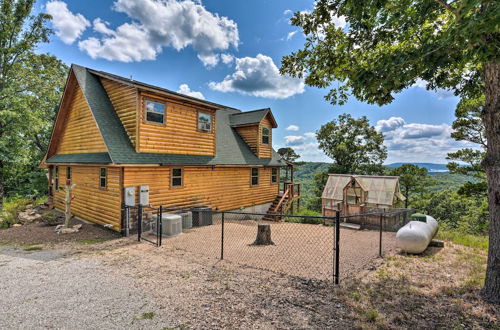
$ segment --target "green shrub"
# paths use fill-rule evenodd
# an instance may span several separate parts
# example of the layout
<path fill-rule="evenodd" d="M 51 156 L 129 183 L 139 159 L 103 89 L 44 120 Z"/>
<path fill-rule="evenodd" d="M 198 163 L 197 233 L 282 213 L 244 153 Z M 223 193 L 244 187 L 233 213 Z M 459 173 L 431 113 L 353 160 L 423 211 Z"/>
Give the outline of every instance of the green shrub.
<path fill-rule="evenodd" d="M 27 205 L 33 201 L 31 199 L 14 197 L 16 198 L 9 198 L 4 201 L 1 220 L 0 224 L 0 228 L 7 228 L 19 222 L 18 216 L 19 212 L 24 211 Z"/>
<path fill-rule="evenodd" d="M 321 213 L 312 210 L 306 209 L 302 209 L 294 215 L 299 216 L 304 216 L 302 217 L 285 217 L 282 219 L 286 222 L 299 223 L 317 224 L 321 224 L 323 223 L 323 219 L 319 218 L 310 218 L 310 216 L 315 216 L 313 217 L 322 216 Z"/>
<path fill-rule="evenodd" d="M 57 215 L 54 211 L 48 211 L 50 212 L 45 212 L 42 216 L 42 221 L 46 223 L 46 224 L 50 226 L 54 226 L 62 223 L 62 218 Z"/>

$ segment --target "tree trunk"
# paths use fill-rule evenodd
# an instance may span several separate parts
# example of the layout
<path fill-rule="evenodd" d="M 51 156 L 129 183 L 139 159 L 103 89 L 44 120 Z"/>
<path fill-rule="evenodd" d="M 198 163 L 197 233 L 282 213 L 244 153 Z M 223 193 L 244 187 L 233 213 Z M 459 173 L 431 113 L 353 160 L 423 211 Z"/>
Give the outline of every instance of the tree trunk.
<path fill-rule="evenodd" d="M 274 244 L 271 239 L 271 232 L 270 225 L 268 224 L 259 224 L 258 226 L 257 237 L 255 241 L 252 245 L 274 245 Z"/>
<path fill-rule="evenodd" d="M 490 221 L 489 236 L 489 245 L 487 269 L 486 274 L 485 285 L 482 291 L 483 297 L 490 302 L 500 303 L 500 67 L 499 63 L 493 62 L 488 62 L 484 66 L 485 96 L 486 100 L 484 109 L 481 116 L 485 127 L 488 142 L 486 156 L 483 162 L 483 166 L 486 171 L 488 182 L 489 216 Z"/>
<path fill-rule="evenodd" d="M 0 214 L 3 208 L 4 190 L 4 179 L 3 175 L 4 165 L 2 160 L 0 160 Z"/>

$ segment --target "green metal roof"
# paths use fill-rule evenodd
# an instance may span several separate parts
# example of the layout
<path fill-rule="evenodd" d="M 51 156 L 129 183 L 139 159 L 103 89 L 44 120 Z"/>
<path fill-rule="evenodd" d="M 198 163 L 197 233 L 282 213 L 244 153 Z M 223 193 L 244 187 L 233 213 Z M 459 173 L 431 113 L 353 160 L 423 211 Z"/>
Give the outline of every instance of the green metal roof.
<path fill-rule="evenodd" d="M 235 109 L 224 108 L 216 111 L 216 156 L 189 155 L 158 153 L 140 153 L 136 152 L 99 78 L 88 69 L 77 65 L 71 65 L 78 83 L 89 105 L 105 143 L 109 153 L 60 155 L 56 155 L 47 160 L 47 163 L 93 163 L 139 164 L 184 165 L 249 165 L 282 166 L 286 165 L 278 154 L 273 150 L 272 158 L 263 159 L 256 156 L 249 147 L 231 126 L 231 117 L 242 112 Z M 266 109 L 250 112 L 251 116 L 255 116 L 258 112 L 260 117 L 263 111 L 267 114 L 271 110 Z"/>
<path fill-rule="evenodd" d="M 271 114 L 272 120 L 274 127 L 277 127 L 276 121 L 275 121 L 269 108 L 264 108 L 266 109 L 261 109 L 252 111 L 242 112 L 238 111 L 238 112 L 231 115 L 230 121 L 230 125 L 234 127 L 235 126 L 239 126 L 255 124 L 259 123 L 264 119 L 267 114 Z"/>
<path fill-rule="evenodd" d="M 52 157 L 45 162 L 49 163 L 92 163 L 107 164 L 112 163 L 111 159 L 108 153 L 86 153 L 84 154 L 62 154 L 56 155 Z"/>

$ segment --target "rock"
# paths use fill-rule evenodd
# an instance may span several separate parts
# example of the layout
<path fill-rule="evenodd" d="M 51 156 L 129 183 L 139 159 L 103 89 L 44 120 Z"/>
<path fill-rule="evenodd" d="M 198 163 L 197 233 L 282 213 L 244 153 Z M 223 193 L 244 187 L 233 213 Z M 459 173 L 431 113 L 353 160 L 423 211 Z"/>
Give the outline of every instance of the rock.
<path fill-rule="evenodd" d="M 72 227 L 73 228 L 78 230 L 81 229 L 82 225 L 83 224 L 77 224 Z"/>
<path fill-rule="evenodd" d="M 23 224 L 16 223 L 15 225 L 14 223 L 12 227 L 21 227 L 22 225 Z"/>
<path fill-rule="evenodd" d="M 74 228 L 64 228 L 59 231 L 60 234 L 65 234 L 74 233 L 78 232 L 78 229 Z"/>
<path fill-rule="evenodd" d="M 54 230 L 55 232 L 59 232 L 60 230 L 64 228 L 64 225 L 62 224 L 58 225 L 57 225 Z"/>

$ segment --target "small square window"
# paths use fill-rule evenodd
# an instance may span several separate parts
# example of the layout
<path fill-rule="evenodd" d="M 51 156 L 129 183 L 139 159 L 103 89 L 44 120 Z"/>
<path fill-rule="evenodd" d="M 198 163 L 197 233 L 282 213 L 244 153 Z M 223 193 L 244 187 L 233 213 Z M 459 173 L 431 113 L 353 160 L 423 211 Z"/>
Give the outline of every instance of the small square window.
<path fill-rule="evenodd" d="M 258 185 L 259 181 L 259 172 L 258 168 L 252 168 L 251 171 L 251 182 L 252 186 L 257 185 Z"/>
<path fill-rule="evenodd" d="M 274 184 L 278 182 L 278 169 L 276 168 L 271 168 L 271 183 Z"/>
<path fill-rule="evenodd" d="M 199 111 L 198 114 L 198 130 L 204 132 L 211 132 L 212 130 L 212 116 L 211 114 Z"/>
<path fill-rule="evenodd" d="M 106 188 L 107 186 L 107 169 L 105 168 L 101 168 L 100 171 L 100 178 L 99 187 L 102 188 Z"/>
<path fill-rule="evenodd" d="M 183 172 L 182 168 L 175 168 L 173 169 L 172 170 L 172 179 L 171 186 L 174 187 L 181 187 L 183 184 Z"/>
<path fill-rule="evenodd" d="M 146 115 L 146 121 L 155 123 L 164 124 L 165 122 L 165 105 L 166 104 L 149 100 L 148 100 L 145 101 Z"/>
<path fill-rule="evenodd" d="M 270 132 L 269 128 L 265 127 L 262 127 L 262 144 L 269 144 L 270 136 Z"/>

